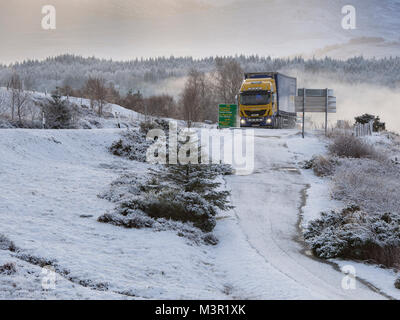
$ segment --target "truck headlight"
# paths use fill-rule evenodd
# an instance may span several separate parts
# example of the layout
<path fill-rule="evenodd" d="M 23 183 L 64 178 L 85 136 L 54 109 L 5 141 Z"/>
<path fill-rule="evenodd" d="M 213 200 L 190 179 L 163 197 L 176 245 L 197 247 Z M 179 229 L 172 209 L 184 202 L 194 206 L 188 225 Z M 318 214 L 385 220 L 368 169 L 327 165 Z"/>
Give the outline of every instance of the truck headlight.
<path fill-rule="evenodd" d="M 246 123 L 245 119 L 241 119 L 240 123 L 241 121 L 241 124 L 245 124 Z"/>
<path fill-rule="evenodd" d="M 272 123 L 272 119 L 270 118 L 269 117 L 266 121 L 266 123 L 271 124 Z"/>

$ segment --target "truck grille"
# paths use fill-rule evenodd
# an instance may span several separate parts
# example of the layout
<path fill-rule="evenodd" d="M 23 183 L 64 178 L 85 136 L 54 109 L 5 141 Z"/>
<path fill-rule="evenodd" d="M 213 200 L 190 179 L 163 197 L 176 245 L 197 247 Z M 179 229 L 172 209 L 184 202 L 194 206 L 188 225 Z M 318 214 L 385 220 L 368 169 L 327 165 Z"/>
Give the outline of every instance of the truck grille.
<path fill-rule="evenodd" d="M 244 111 L 246 117 L 262 117 L 264 116 L 266 112 L 267 111 L 263 110 L 258 111 L 260 110 L 255 111 L 247 110 L 248 111 Z"/>

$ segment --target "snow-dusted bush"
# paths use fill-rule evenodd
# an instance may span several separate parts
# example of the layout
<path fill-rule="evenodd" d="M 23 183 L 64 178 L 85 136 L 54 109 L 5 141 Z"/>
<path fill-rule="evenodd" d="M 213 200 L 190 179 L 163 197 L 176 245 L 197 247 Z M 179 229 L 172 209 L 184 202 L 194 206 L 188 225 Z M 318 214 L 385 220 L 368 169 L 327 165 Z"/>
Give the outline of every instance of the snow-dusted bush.
<path fill-rule="evenodd" d="M 113 225 L 127 228 L 132 229 L 152 228 L 155 224 L 157 222 L 144 214 L 133 210 L 130 213 L 128 210 L 124 210 L 124 214 L 119 213 L 107 213 L 99 217 L 98 220 L 99 222 L 113 224 Z"/>
<path fill-rule="evenodd" d="M 151 228 L 155 231 L 162 231 L 171 230 L 177 232 L 178 236 L 184 237 L 198 244 L 203 243 L 215 245 L 219 241 L 210 233 L 205 233 L 190 222 L 186 223 L 169 218 L 159 217 L 151 217 L 146 212 L 147 205 L 150 204 L 156 211 L 158 207 L 158 202 L 157 198 L 152 198 L 148 195 L 148 191 L 155 187 L 155 181 L 148 180 L 145 176 L 138 176 L 130 174 L 126 174 L 119 179 L 113 182 L 109 191 L 99 196 L 102 198 L 107 199 L 117 204 L 114 210 L 103 215 L 98 218 L 98 222 L 107 223 L 121 227 L 138 229 L 147 228 Z"/>
<path fill-rule="evenodd" d="M 310 160 L 305 162 L 303 166 L 304 169 L 313 169 L 315 175 L 320 177 L 332 175 L 335 169 L 335 166 L 337 162 L 334 158 L 327 157 L 321 156 L 318 156 L 314 157 Z"/>
<path fill-rule="evenodd" d="M 377 157 L 377 153 L 375 149 L 369 144 L 365 142 L 361 139 L 352 135 L 339 135 L 334 138 L 333 142 L 329 145 L 328 149 L 330 153 L 339 157 L 356 158 L 362 158 L 371 157 L 369 158 Z"/>
<path fill-rule="evenodd" d="M 140 123 L 140 131 L 141 131 L 145 134 L 147 134 L 150 130 L 155 129 L 157 128 L 163 130 L 167 135 L 169 132 L 169 122 L 163 119 L 156 119 L 153 121 L 144 121 Z"/>
<path fill-rule="evenodd" d="M 394 284 L 394 286 L 398 289 L 400 289 L 400 277 L 398 278 L 397 278 Z"/>
<path fill-rule="evenodd" d="M 314 254 L 319 257 L 327 259 L 336 257 L 374 262 L 389 267 L 400 267 L 400 214 L 396 213 L 387 213 L 375 214 L 367 213 L 356 206 L 352 206 L 339 212 L 333 211 L 326 213 L 322 213 L 320 218 L 310 222 L 305 231 L 304 236 L 306 241 L 311 247 Z"/>
<path fill-rule="evenodd" d="M 146 134 L 139 130 L 128 130 L 122 134 L 121 138 L 113 143 L 109 149 L 112 154 L 132 160 L 142 162 L 146 162 L 146 153 L 148 149 L 152 143 L 151 141 L 146 141 Z"/>
<path fill-rule="evenodd" d="M 369 213 L 400 212 L 400 198 L 399 194 L 400 186 L 400 166 L 395 164 L 390 161 L 380 161 L 369 159 L 342 159 L 336 169 L 333 178 L 333 183 L 332 194 L 333 198 L 348 203 L 354 203 Z"/>
<path fill-rule="evenodd" d="M 29 253 L 25 252 L 19 252 L 19 254 L 17 256 L 18 259 L 22 260 L 31 264 L 36 265 L 41 267 L 50 266 L 57 267 L 58 269 L 57 262 L 57 261 L 53 259 L 50 259 L 38 256 L 35 256 Z"/>
<path fill-rule="evenodd" d="M 6 119 L 1 119 L 0 117 L 0 129 L 11 129 L 15 127 L 13 125 L 10 121 Z"/>
<path fill-rule="evenodd" d="M 146 153 L 148 149 L 154 142 L 146 140 L 147 133 L 151 130 L 157 128 L 162 129 L 167 136 L 168 134 L 168 121 L 158 119 L 153 122 L 141 122 L 139 130 L 129 130 L 123 133 L 121 138 L 113 143 L 109 149 L 110 152 L 114 155 L 127 158 L 131 160 L 142 162 L 146 162 Z"/>
<path fill-rule="evenodd" d="M 313 164 L 313 170 L 315 175 L 320 176 L 328 176 L 333 174 L 335 167 L 335 161 L 332 159 L 321 156 L 319 156 L 314 159 Z"/>
<path fill-rule="evenodd" d="M 142 177 L 126 175 L 112 184 L 110 191 L 100 196 L 118 203 L 116 212 L 120 217 L 116 219 L 113 215 L 107 214 L 99 218 L 99 222 L 110 222 L 114 224 L 133 228 L 152 227 L 155 220 L 165 219 L 187 223 L 206 232 L 212 231 L 215 226 L 215 216 L 219 210 L 227 210 L 231 208 L 228 204 L 229 191 L 219 190 L 220 183 L 215 180 L 220 173 L 216 165 L 168 165 L 152 171 L 148 176 Z"/>
<path fill-rule="evenodd" d="M 210 233 L 216 225 L 215 216 L 219 210 L 227 210 L 231 208 L 228 203 L 229 191 L 220 190 L 220 183 L 215 179 L 227 169 L 224 165 L 222 169 L 217 165 L 169 165 L 153 170 L 147 175 L 140 176 L 128 173 L 112 183 L 110 190 L 98 197 L 112 201 L 117 204 L 114 210 L 99 217 L 98 221 L 128 228 L 152 228 L 156 230 L 177 230 L 178 234 L 192 239 L 214 245 L 217 241 Z"/>
<path fill-rule="evenodd" d="M 104 214 L 98 220 L 99 222 L 111 224 L 113 225 L 130 229 L 136 229 L 151 228 L 154 232 L 169 231 L 175 231 L 179 237 L 183 237 L 197 244 L 205 244 L 214 245 L 218 244 L 218 239 L 211 233 L 206 233 L 188 223 L 182 223 L 182 222 L 164 219 L 155 219 L 151 218 L 142 212 L 138 212 L 137 210 L 132 210 L 131 212 L 127 212 L 125 217 L 117 211 Z"/>
<path fill-rule="evenodd" d="M 7 275 L 11 275 L 16 273 L 17 271 L 15 263 L 10 263 L 12 262 L 8 263 L 7 263 L 1 266 L 0 267 L 0 274 Z"/>
<path fill-rule="evenodd" d="M 14 243 L 8 239 L 8 238 L 3 235 L 0 234 L 0 250 L 5 250 L 13 252 L 15 252 L 17 249 Z"/>

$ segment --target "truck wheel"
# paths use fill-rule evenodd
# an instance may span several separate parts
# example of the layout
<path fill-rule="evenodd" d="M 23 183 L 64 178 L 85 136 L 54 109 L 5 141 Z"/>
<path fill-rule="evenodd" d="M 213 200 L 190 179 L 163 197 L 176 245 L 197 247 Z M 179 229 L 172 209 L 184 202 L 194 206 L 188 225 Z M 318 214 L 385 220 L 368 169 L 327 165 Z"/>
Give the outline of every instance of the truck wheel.
<path fill-rule="evenodd" d="M 275 118 L 272 128 L 274 129 L 278 129 L 279 125 L 279 118 Z"/>
<path fill-rule="evenodd" d="M 281 118 L 280 116 L 276 118 L 275 128 L 278 129 L 282 129 L 282 116 Z"/>
<path fill-rule="evenodd" d="M 296 128 L 296 118 L 293 118 L 291 122 L 291 127 L 292 129 Z"/>

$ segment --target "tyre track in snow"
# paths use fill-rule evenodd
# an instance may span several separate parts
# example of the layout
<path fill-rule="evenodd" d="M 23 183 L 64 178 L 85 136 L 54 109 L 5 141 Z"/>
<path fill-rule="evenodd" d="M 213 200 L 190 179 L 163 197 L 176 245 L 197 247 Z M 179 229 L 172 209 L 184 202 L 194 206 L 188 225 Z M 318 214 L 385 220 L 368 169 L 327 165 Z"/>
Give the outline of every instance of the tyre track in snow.
<path fill-rule="evenodd" d="M 265 272 L 270 272 L 271 268 L 280 273 L 286 281 L 282 280 L 280 289 L 284 291 L 286 285 L 288 291 L 295 291 L 299 299 L 379 299 L 388 298 L 367 282 L 359 279 L 355 290 L 344 290 L 341 285 L 344 275 L 333 265 L 307 255 L 300 233 L 299 224 L 302 209 L 306 203 L 308 186 L 300 173 L 289 169 L 295 166 L 294 152 L 287 145 L 304 143 L 304 153 L 313 152 L 312 146 L 307 145 L 308 139 L 303 141 L 288 130 L 258 130 L 255 140 L 255 175 L 226 177 L 228 185 L 232 191 L 232 197 L 239 225 L 245 236 L 251 248 L 261 256 L 265 262 Z"/>

